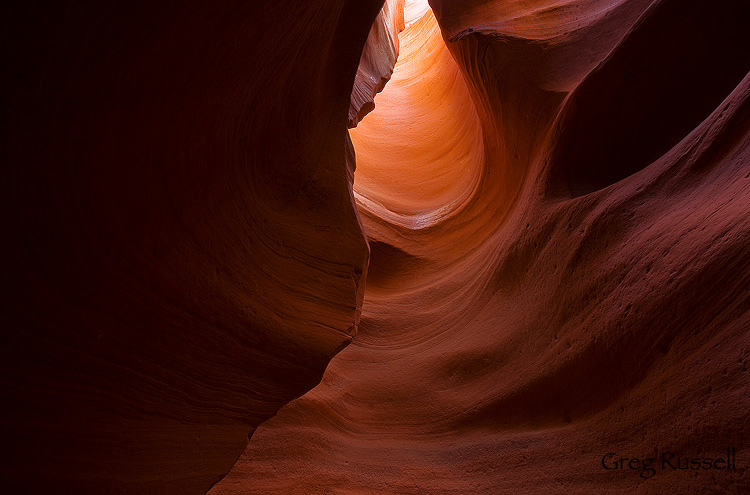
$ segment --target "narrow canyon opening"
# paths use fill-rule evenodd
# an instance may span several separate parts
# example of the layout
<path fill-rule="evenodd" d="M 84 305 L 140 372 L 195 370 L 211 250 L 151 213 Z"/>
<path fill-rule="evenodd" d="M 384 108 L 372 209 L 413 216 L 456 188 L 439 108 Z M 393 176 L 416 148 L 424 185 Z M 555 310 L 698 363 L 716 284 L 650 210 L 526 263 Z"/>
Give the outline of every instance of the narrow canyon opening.
<path fill-rule="evenodd" d="M 4 491 L 17 493 L 233 495 L 503 495 L 562 493 L 750 493 L 750 379 L 750 1 L 737 0 L 308 0 L 197 2 L 7 2 L 1 19 L 2 99 L 3 342 L 0 359 L 5 457 L 0 469 Z M 658 458 L 664 452 L 681 459 L 714 458 L 723 468 L 637 470 L 611 468 L 610 460 Z"/>
<path fill-rule="evenodd" d="M 465 204 L 475 190 L 481 176 L 483 157 L 483 144 L 481 126 L 467 86 L 460 71 L 443 40 L 440 29 L 428 3 L 423 0 L 411 0 L 402 5 L 397 2 L 390 2 L 403 18 L 398 28 L 398 57 L 389 80 L 382 91 L 374 96 L 375 107 L 350 133 L 356 154 L 356 167 L 354 191 L 358 207 L 385 222 L 410 230 L 416 230 L 433 226 Z M 368 44 L 366 50 L 378 50 Z"/>

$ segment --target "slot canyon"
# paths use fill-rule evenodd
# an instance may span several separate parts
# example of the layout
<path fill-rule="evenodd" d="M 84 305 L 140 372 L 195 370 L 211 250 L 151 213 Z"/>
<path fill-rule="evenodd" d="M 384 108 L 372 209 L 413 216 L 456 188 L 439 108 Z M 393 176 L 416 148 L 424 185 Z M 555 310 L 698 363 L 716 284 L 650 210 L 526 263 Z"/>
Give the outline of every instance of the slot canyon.
<path fill-rule="evenodd" d="M 2 6 L 2 219 L 5 266 L 2 315 L 3 491 L 18 494 L 412 495 L 750 493 L 750 2 L 743 0 L 331 0 L 256 2 L 49 2 L 9 1 Z"/>

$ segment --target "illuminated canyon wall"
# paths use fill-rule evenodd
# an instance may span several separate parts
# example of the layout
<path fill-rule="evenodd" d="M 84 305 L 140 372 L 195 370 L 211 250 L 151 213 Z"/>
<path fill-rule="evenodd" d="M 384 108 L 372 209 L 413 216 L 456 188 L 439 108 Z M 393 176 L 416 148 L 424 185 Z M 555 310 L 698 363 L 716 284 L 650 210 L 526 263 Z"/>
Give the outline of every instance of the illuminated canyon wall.
<path fill-rule="evenodd" d="M 745 493 L 750 491 L 750 378 L 750 30 L 750 3 L 738 0 L 501 1 L 489 0 L 414 2 L 329 0 L 304 3 L 226 3 L 211 9 L 189 2 L 159 6 L 119 3 L 84 7 L 13 5 L 4 16 L 3 226 L 6 233 L 3 368 L 4 437 L 10 457 L 1 468 L 6 487 L 19 493 L 407 494 L 620 493 Z M 670 469 L 681 460 L 711 458 L 710 469 Z M 735 465 L 727 470 L 727 447 Z"/>

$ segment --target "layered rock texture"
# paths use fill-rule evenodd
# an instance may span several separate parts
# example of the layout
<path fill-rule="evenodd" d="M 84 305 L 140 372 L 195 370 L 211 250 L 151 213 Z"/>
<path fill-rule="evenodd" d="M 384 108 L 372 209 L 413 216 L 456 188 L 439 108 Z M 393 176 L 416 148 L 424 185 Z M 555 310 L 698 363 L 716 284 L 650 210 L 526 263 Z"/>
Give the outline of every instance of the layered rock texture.
<path fill-rule="evenodd" d="M 382 90 L 392 74 L 399 53 L 399 33 L 404 27 L 404 0 L 386 0 L 371 28 L 365 46 L 362 51 L 356 76 L 351 94 L 348 121 L 348 127 L 355 127 L 365 115 L 374 109 L 374 96 Z"/>
<path fill-rule="evenodd" d="M 617 2 L 431 2 L 435 15 L 428 13 L 402 31 L 399 61 L 374 110 L 351 132 L 357 159 L 354 189 L 371 249 L 361 326 L 353 343 L 333 359 L 320 385 L 260 427 L 236 466 L 210 493 L 465 494 L 569 493 L 744 493 L 750 489 L 748 426 L 750 327 L 750 55 L 747 2 L 621 1 Z M 727 446 L 736 446 L 737 470 L 662 470 L 660 455 L 725 458 Z M 655 474 L 642 468 L 604 469 L 602 459 L 608 452 L 627 459 L 657 457 Z"/>
<path fill-rule="evenodd" d="M 431 11 L 424 2 L 323 0 L 311 2 L 225 2 L 210 9 L 193 2 L 142 5 L 120 2 L 82 6 L 12 4 L 3 16 L 3 222 L 6 251 L 2 357 L 5 449 L 10 455 L 0 469 L 6 490 L 21 493 L 329 494 L 744 493 L 750 492 L 750 85 L 750 3 L 742 0 L 431 1 Z M 665 451 L 679 458 L 726 458 L 727 447 L 735 448 L 735 469 L 671 469 L 660 462 Z M 651 471 L 601 462 L 606 459 L 657 458 Z"/>

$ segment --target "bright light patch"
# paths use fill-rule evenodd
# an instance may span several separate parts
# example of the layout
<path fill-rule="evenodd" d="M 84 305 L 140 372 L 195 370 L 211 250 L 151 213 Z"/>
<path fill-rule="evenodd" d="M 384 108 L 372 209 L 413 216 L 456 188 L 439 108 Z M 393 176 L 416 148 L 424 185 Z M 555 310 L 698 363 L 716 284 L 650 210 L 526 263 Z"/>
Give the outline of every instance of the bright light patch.
<path fill-rule="evenodd" d="M 430 8 L 428 0 L 405 0 L 404 13 L 404 18 L 405 26 L 409 26 L 412 23 L 420 19 Z"/>
<path fill-rule="evenodd" d="M 468 87 L 459 68 L 444 42 L 440 28 L 427 2 L 409 2 L 426 6 L 425 14 L 415 20 L 399 34 L 399 55 L 390 80 L 375 98 L 375 109 L 349 132 L 356 154 L 354 193 L 358 206 L 391 224 L 410 229 L 425 229 L 450 217 L 462 208 L 472 196 L 482 175 L 484 159 L 484 141 L 480 122 Z"/>

